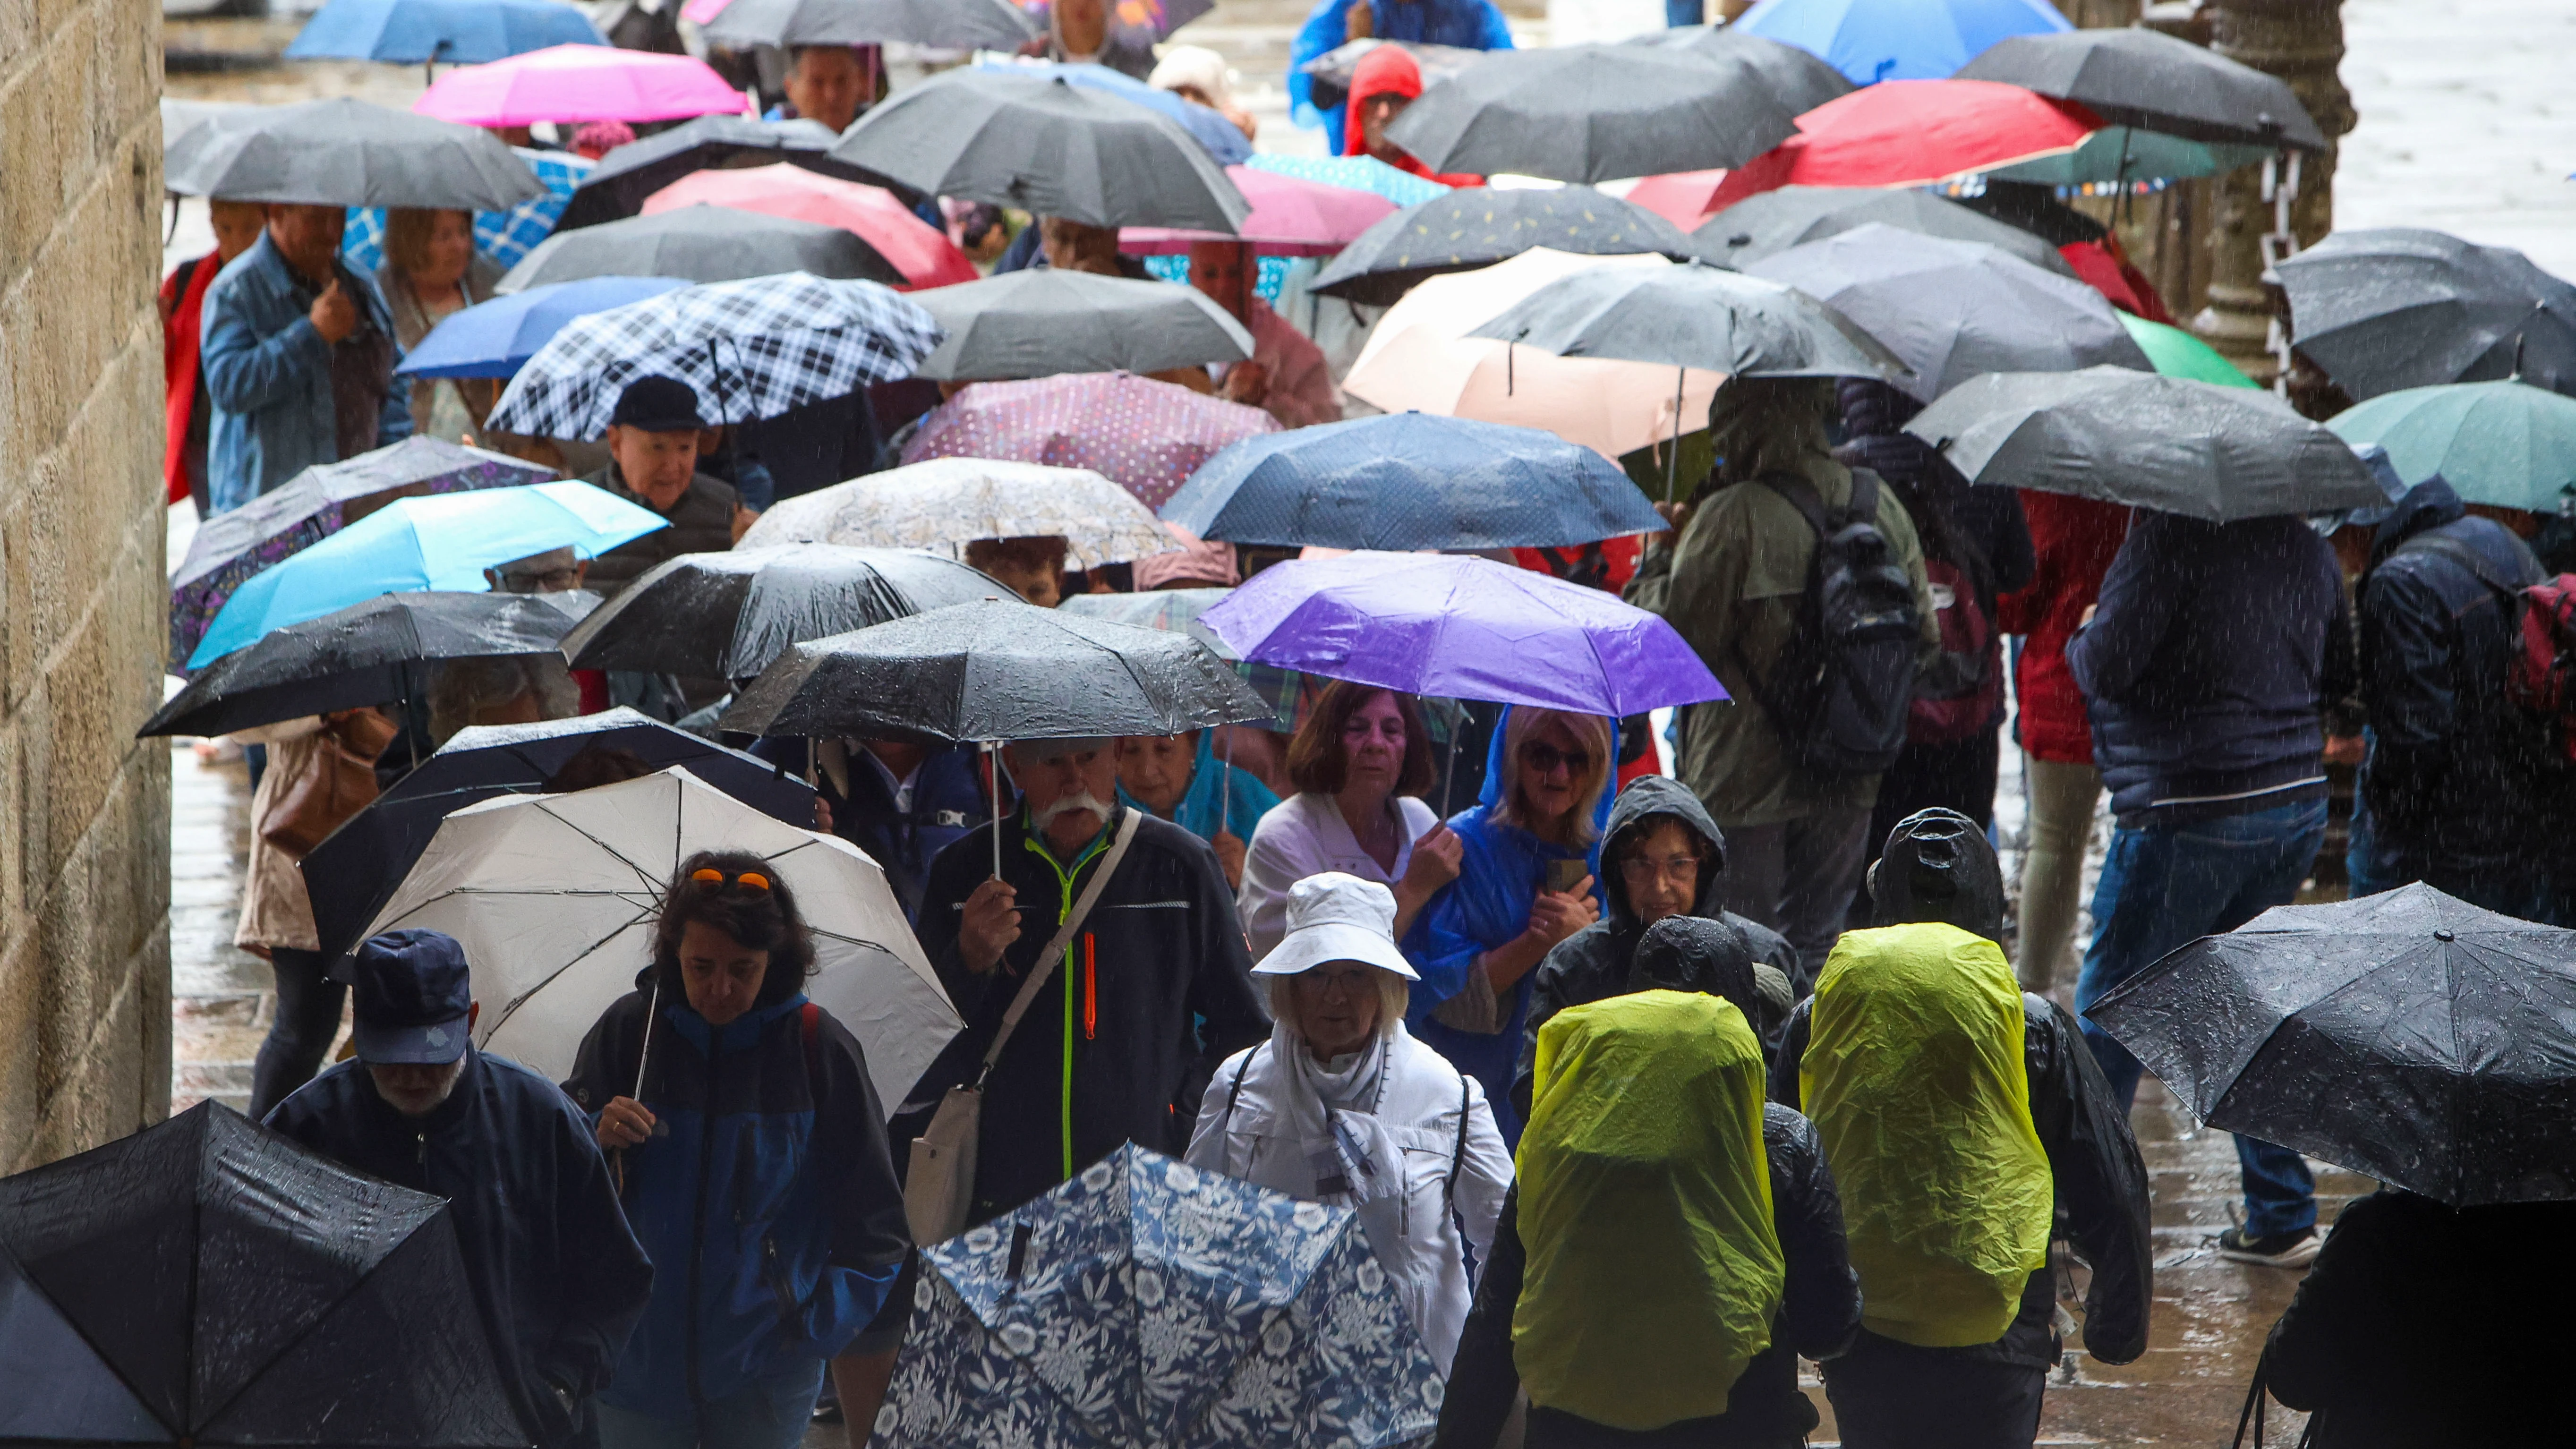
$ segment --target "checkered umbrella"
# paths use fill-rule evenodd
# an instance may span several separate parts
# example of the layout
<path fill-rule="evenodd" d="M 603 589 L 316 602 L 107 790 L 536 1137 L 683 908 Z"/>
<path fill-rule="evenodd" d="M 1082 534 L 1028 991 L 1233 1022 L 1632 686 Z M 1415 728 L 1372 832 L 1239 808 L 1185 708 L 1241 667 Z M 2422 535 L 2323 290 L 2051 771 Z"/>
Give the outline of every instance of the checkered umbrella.
<path fill-rule="evenodd" d="M 558 332 L 518 373 L 489 419 L 490 428 L 542 437 L 592 439 L 602 437 L 625 385 L 644 376 L 670 376 L 696 389 L 701 418 L 710 424 L 747 422 L 908 375 L 945 335 L 928 313 L 879 284 L 795 273 L 694 286 L 577 319 Z"/>

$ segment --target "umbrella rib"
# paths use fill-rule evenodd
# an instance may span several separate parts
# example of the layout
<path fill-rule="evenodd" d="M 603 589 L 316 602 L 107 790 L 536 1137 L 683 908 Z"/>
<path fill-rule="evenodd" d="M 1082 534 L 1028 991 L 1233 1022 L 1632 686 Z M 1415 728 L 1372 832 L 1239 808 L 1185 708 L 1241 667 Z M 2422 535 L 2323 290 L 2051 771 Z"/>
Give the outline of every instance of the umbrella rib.
<path fill-rule="evenodd" d="M 488 1041 L 507 1024 L 519 1008 L 558 979 L 643 919 L 648 913 L 640 910 L 606 934 L 506 1003 L 484 1039 Z"/>

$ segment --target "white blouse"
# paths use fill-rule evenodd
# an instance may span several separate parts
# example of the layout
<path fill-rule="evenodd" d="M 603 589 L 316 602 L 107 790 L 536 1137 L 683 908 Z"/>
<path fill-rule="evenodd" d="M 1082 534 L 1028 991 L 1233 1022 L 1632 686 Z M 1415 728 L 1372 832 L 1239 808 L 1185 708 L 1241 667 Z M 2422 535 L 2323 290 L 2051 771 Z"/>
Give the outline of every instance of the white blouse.
<path fill-rule="evenodd" d="M 1253 831 L 1238 895 L 1238 911 L 1256 963 L 1273 949 L 1286 931 L 1285 917 L 1288 892 L 1298 880 L 1327 871 L 1343 872 L 1393 888 L 1409 865 L 1412 844 L 1438 822 L 1430 806 L 1416 796 L 1390 797 L 1390 806 L 1397 815 L 1399 842 L 1392 872 L 1382 867 L 1357 841 L 1333 796 L 1301 791 L 1263 815 Z"/>

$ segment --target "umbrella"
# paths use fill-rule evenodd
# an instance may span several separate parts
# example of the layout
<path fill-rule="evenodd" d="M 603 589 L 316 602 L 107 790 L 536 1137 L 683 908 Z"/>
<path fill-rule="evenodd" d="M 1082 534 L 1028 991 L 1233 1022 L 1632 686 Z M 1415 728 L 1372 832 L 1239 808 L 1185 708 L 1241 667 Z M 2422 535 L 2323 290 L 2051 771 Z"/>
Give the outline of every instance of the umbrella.
<path fill-rule="evenodd" d="M 1129 227 L 1122 230 L 1120 249 L 1128 254 L 1185 254 L 1194 241 L 1239 241 L 1250 244 L 1257 254 L 1283 256 L 1329 256 L 1396 209 L 1396 203 L 1371 191 L 1316 179 L 1303 179 L 1268 168 L 1241 165 L 1227 167 L 1227 173 L 1252 209 L 1234 235 L 1172 228 Z"/>
<path fill-rule="evenodd" d="M 1897 356 L 1826 304 L 1783 283 L 1697 264 L 1661 269 L 1595 266 L 1541 288 L 1468 334 L 1567 356 L 1613 358 L 1679 369 L 1695 367 L 1736 376 L 1896 376 L 1905 370 Z"/>
<path fill-rule="evenodd" d="M 704 62 L 685 55 L 670 55 L 591 44 L 555 46 L 456 70 L 434 82 L 413 105 L 415 113 L 477 127 L 523 126 L 539 122 L 653 121 L 741 111 L 744 97 Z"/>
<path fill-rule="evenodd" d="M 573 152 L 513 147 L 510 153 L 529 167 L 543 189 L 543 194 L 504 211 L 479 211 L 474 214 L 473 249 L 506 270 L 551 233 L 578 185 L 594 168 L 592 160 Z M 383 267 L 386 259 L 383 249 L 387 212 L 382 206 L 350 209 L 346 216 L 341 255 L 353 268 L 365 275 Z"/>
<path fill-rule="evenodd" d="M 487 421 L 494 428 L 547 437 L 602 438 L 626 384 L 642 376 L 674 377 L 695 389 L 701 418 L 711 425 L 750 422 L 905 376 L 938 343 L 939 329 L 919 308 L 884 287 L 865 281 L 834 281 L 799 272 L 689 287 L 571 321 L 517 373 Z"/>
<path fill-rule="evenodd" d="M 1935 444 L 1973 483 L 2030 488 L 2221 522 L 2384 506 L 2387 499 L 2371 471 L 2335 433 L 2304 418 L 2273 394 L 2106 366 L 2065 373 L 1990 373 L 1951 390 L 1908 423 L 1905 430 Z"/>
<path fill-rule="evenodd" d="M 2290 306 L 2294 345 L 2357 401 L 2405 388 L 2516 377 L 2554 391 L 2576 392 L 2576 289 L 2511 248 L 2478 246 L 2438 231 L 2393 228 L 2331 233 L 2314 247 L 2274 265 Z"/>
<path fill-rule="evenodd" d="M 167 149 L 164 184 L 171 192 L 248 201 L 364 207 L 384 206 L 501 211 L 548 194 L 527 165 L 489 133 L 344 97 L 218 114 L 200 122 Z"/>
<path fill-rule="evenodd" d="M 760 45 L 788 48 L 897 42 L 945 49 L 1015 51 L 1038 30 L 1009 0 L 732 0 L 714 8 L 694 0 L 683 14 L 701 26 L 710 44 L 745 50 Z"/>
<path fill-rule="evenodd" d="M 1351 1209 L 1323 1206 L 1197 1168 L 1129 1144 L 1033 1201 L 938 1246 L 925 1246 L 913 1334 L 922 1348 L 902 1358 L 876 1432 L 888 1449 L 1075 1449 L 1079 1446 L 1150 1444 L 1179 1449 L 1370 1449 L 1428 1440 L 1438 1419 L 1442 1379 Z"/>
<path fill-rule="evenodd" d="M 1022 60 L 988 59 L 982 68 L 999 69 L 1019 76 L 1059 77 L 1074 85 L 1108 93 L 1166 115 L 1192 137 L 1220 166 L 1231 167 L 1245 162 L 1251 154 L 1251 144 L 1240 128 L 1215 109 L 1152 86 L 1137 78 L 1099 63 L 1031 63 Z"/>
<path fill-rule="evenodd" d="M 508 378 L 514 375 L 560 330 L 574 319 L 690 286 L 678 278 L 603 276 L 572 282 L 543 284 L 461 309 L 440 321 L 394 370 L 410 376 Z"/>
<path fill-rule="evenodd" d="M 815 820 L 813 787 L 775 765 L 619 706 L 597 714 L 527 724 L 466 727 L 313 848 L 300 863 L 324 956 L 350 953 L 430 843 L 444 817 L 460 808 L 504 795 L 541 793 L 550 779 L 578 754 L 592 749 L 632 754 L 654 770 L 676 766 L 771 819 L 800 827 Z"/>
<path fill-rule="evenodd" d="M 2244 389 L 2255 389 L 2261 387 L 2203 340 L 2178 327 L 2156 322 L 2114 308 L 2114 316 L 2129 333 L 2158 374 Z"/>
<path fill-rule="evenodd" d="M 925 223 L 904 203 L 882 187 L 830 177 L 787 161 L 765 166 L 704 170 L 682 177 L 644 200 L 640 213 L 647 216 L 700 203 L 836 227 L 855 233 L 899 271 L 903 291 L 976 281 L 981 274 L 944 232 Z"/>
<path fill-rule="evenodd" d="M 323 540 L 399 497 L 467 491 L 541 482 L 554 476 L 551 471 L 512 457 L 415 435 L 401 442 L 341 462 L 311 466 L 250 503 L 208 519 L 193 533 L 187 553 L 169 579 L 171 659 L 184 662 L 232 593 L 253 576 Z"/>
<path fill-rule="evenodd" d="M 1696 25 L 1650 30 L 1621 43 L 1629 45 L 1655 47 L 1678 54 L 1730 65 L 1741 63 L 1753 67 L 1773 96 L 1794 117 L 1853 90 L 1853 83 L 1816 54 L 1799 46 L 1748 33 L 1732 25 Z"/>
<path fill-rule="evenodd" d="M 976 539 L 1055 536 L 1067 539 L 1070 563 L 1084 570 L 1173 550 L 1176 543 L 1132 493 L 1094 471 L 970 457 L 944 457 L 864 476 L 782 501 L 760 517 L 737 545 L 737 551 L 804 542 L 868 548 L 956 550 Z"/>
<path fill-rule="evenodd" d="M 2323 152 L 2328 142 L 2286 81 L 2229 58 L 2208 47 L 2145 28 L 2136 26 L 2014 35 L 1998 41 L 1957 71 L 1957 77 L 2018 85 L 2037 93 L 2083 104 L 2112 124 L 2201 141 L 2247 144 L 2273 150 L 2288 146 Z"/>
<path fill-rule="evenodd" d="M 87 1152 L 0 1180 L 0 1335 L 17 1389 L 0 1402 L 0 1437 L 12 1444 L 369 1445 L 390 1449 L 502 1449 L 528 1442 L 501 1368 L 494 1360 L 448 1206 L 442 1199 L 353 1172 L 210 1101 Z"/>
<path fill-rule="evenodd" d="M 1158 507 L 1218 450 L 1247 437 L 1279 430 L 1268 412 L 1196 393 L 1184 387 L 1122 373 L 1094 373 L 970 385 L 923 419 L 902 455 L 906 464 L 944 457 L 1013 460 L 1092 470 L 1117 482 L 1151 508 Z"/>
<path fill-rule="evenodd" d="M 1709 217 L 1692 235 L 1711 259 L 1740 268 L 1798 246 L 1867 225 L 1881 224 L 1925 236 L 1989 245 L 2059 276 L 2074 276 L 2066 260 L 2042 238 L 1937 195 L 1920 190 L 1792 185 L 1750 196 Z"/>
<path fill-rule="evenodd" d="M 1037 76 L 1001 69 L 968 68 L 943 73 L 871 109 L 833 147 L 831 155 L 930 194 L 1010 206 L 1097 226 L 1166 225 L 1233 233 L 1249 207 L 1201 144 L 1169 117 L 1117 95 L 1077 84 L 1063 74 Z"/>
<path fill-rule="evenodd" d="M 2124 126 L 2107 126 L 2094 132 L 2072 150 L 1998 167 L 1984 173 L 1989 183 L 2016 181 L 2054 187 L 2108 184 L 2116 186 L 2151 181 L 2196 178 L 2218 174 L 2275 157 L 2276 151 L 2251 145 L 2189 140 Z"/>
<path fill-rule="evenodd" d="M 931 609 L 1006 593 L 990 576 L 954 560 L 927 553 L 812 543 L 674 556 L 639 577 L 563 641 L 563 653 L 573 668 L 644 671 L 699 678 L 748 679 L 793 643 L 855 630 Z"/>
<path fill-rule="evenodd" d="M 1602 591 L 1476 556 L 1362 552 L 1326 559 L 1289 561 L 1265 569 L 1200 618 L 1245 658 L 1411 694 L 1562 709 L 1612 717 L 1729 698 L 1722 685 L 1668 622 Z"/>
<path fill-rule="evenodd" d="M 822 124 L 807 120 L 768 122 L 741 116 L 704 116 L 609 151 L 581 183 L 563 211 L 557 230 L 569 231 L 636 215 L 649 197 L 683 177 L 699 171 L 753 164 L 745 158 L 766 157 L 828 176 L 865 181 L 870 174 L 829 159 L 825 153 L 838 136 Z"/>
<path fill-rule="evenodd" d="M 472 591 L 484 588 L 483 569 L 564 546 L 590 557 L 669 524 L 660 516 L 585 482 L 567 481 L 426 497 L 403 497 L 246 581 L 213 619 L 187 662 L 196 669 L 252 643 L 272 630 L 314 619 L 379 594 L 394 591 Z"/>
<path fill-rule="evenodd" d="M 472 65 L 563 44 L 605 47 L 608 43 L 579 8 L 556 0 L 327 0 L 282 52 L 286 59 L 351 59 L 413 64 L 443 62 Z"/>
<path fill-rule="evenodd" d="M 1983 243 L 1946 240 L 1871 223 L 1790 249 L 1748 266 L 1746 273 L 1786 284 L 1833 307 L 1897 355 L 1913 375 L 1897 384 L 1925 402 L 1981 373 L 2069 371 L 2099 364 L 2150 370 L 2151 364 L 2101 294 L 2073 278 L 2050 273 Z"/>
<path fill-rule="evenodd" d="M 463 944 L 482 1009 L 474 1030 L 477 1045 L 556 1080 L 569 1075 L 579 1044 L 608 1005 L 636 988 L 638 974 L 649 962 L 661 892 L 687 855 L 709 849 L 749 851 L 794 894 L 814 940 L 816 963 L 804 993 L 857 1036 L 879 1100 L 898 1103 L 961 1025 L 879 867 L 849 842 L 781 822 L 675 767 L 636 779 L 564 794 L 509 794 L 452 810 L 364 935 L 406 928 L 440 929 Z"/>
<path fill-rule="evenodd" d="M 946 338 L 915 370 L 915 375 L 939 381 L 1025 379 L 1069 373 L 1150 372 L 1250 357 L 1255 342 L 1238 321 L 1193 287 L 1047 268 L 1031 268 L 921 294 L 916 301 L 946 331 Z"/>
<path fill-rule="evenodd" d="M 1284 734 L 1293 733 L 1303 676 L 1299 672 L 1244 660 L 1199 618 L 1205 611 L 1232 594 L 1229 587 L 1163 588 L 1131 593 L 1084 593 L 1068 596 L 1057 606 L 1059 611 L 1122 624 L 1184 633 L 1208 647 L 1218 658 L 1234 666 L 1247 685 L 1274 708 L 1271 719 L 1256 723 Z"/>
<path fill-rule="evenodd" d="M 1398 169 L 1372 156 L 1321 157 L 1257 153 L 1243 164 L 1247 167 L 1295 179 L 1376 194 L 1401 208 L 1446 195 L 1451 188 Z"/>
<path fill-rule="evenodd" d="M 2274 907 L 2231 933 L 2206 937 L 2169 954 L 2092 1006 L 2089 1016 L 2177 1090 L 2205 1122 L 2309 1153 L 2456 1207 L 2576 1198 L 2576 955 L 2576 932 L 2496 915 L 2417 882 L 2387 893 L 2327 905 Z"/>
<path fill-rule="evenodd" d="M 798 272 L 829 279 L 859 279 L 889 284 L 904 282 L 904 275 L 860 236 L 840 228 L 719 206 L 694 205 L 651 216 L 639 216 L 551 235 L 505 274 L 494 290 L 505 295 L 540 283 L 572 281 L 601 275 L 672 276 L 702 283 L 735 281 Z"/>
<path fill-rule="evenodd" d="M 1143 42 L 1158 42 L 1177 29 L 1210 12 L 1214 0 L 1121 0 L 1110 8 L 1111 37 L 1126 39 L 1131 46 Z M 1018 0 L 1022 7 L 1042 29 L 1048 27 L 1049 6 L 1046 0 Z"/>
<path fill-rule="evenodd" d="M 1660 48 L 1598 44 L 1490 52 L 1458 74 L 1428 88 L 1388 127 L 1387 138 L 1436 172 L 1511 172 L 1584 183 L 1663 172 L 1740 165 L 1796 133 L 1797 125 L 1760 68 L 1747 61 L 1668 53 Z"/>
<path fill-rule="evenodd" d="M 1540 245 L 1562 252 L 1598 255 L 1657 253 L 1682 261 L 1700 255 L 1692 240 L 1656 214 L 1584 186 L 1547 189 L 1463 188 L 1395 213 L 1370 227 L 1316 276 L 1311 292 L 1382 306 L 1398 300 L 1409 287 L 1430 276 L 1488 266 Z"/>
<path fill-rule="evenodd" d="M 1926 186 L 2074 150 L 2102 126 L 2101 119 L 2077 104 L 2041 97 L 2015 86 L 1976 80 L 1901 80 L 1868 86 L 1799 116 L 1800 134 L 1729 174 L 1710 196 L 1707 208 L 1719 211 L 1746 197 L 1785 185 L 1896 187 Z"/>
<path fill-rule="evenodd" d="M 2331 418 L 2327 425 L 2354 447 L 2379 444 L 2408 487 L 2440 475 L 2465 502 L 2553 514 L 2576 494 L 2576 400 L 2513 380 L 2428 387 L 2383 394 Z"/>
<path fill-rule="evenodd" d="M 1890 80 L 1936 79 L 1949 76 L 1970 60 L 2006 37 L 2067 31 L 2071 24 L 2046 0 L 1762 0 L 1734 21 L 1732 29 L 1799 47 L 1821 57 L 1859 87 Z"/>
<path fill-rule="evenodd" d="M 1244 545 L 1409 550 L 1576 546 L 1669 526 L 1618 467 L 1599 453 L 1537 429 L 1406 412 L 1351 420 L 1246 439 L 1216 455 L 1162 508 L 1164 518 L 1201 537 Z"/>
<path fill-rule="evenodd" d="M 1344 112 L 1359 62 L 1379 46 L 1394 45 L 1413 59 L 1425 87 L 1472 66 L 1492 52 L 1465 46 L 1371 37 L 1348 40 L 1295 67 L 1290 76 L 1291 106 L 1306 105 L 1320 112 Z M 1295 82 L 1305 80 L 1305 94 L 1300 96 Z M 1313 125 L 1311 120 L 1298 120 L 1299 125 Z"/>

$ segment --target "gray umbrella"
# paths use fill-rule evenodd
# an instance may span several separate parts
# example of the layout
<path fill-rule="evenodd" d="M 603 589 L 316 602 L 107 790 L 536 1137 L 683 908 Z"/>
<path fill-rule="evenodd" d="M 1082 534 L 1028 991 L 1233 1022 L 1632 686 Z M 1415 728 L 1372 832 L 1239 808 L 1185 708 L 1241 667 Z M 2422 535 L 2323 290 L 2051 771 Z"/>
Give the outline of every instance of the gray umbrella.
<path fill-rule="evenodd" d="M 1745 61 L 1728 62 L 1623 45 L 1572 45 L 1546 49 L 1493 51 L 1466 69 L 1428 88 L 1388 129 L 1387 138 L 1437 172 L 1524 173 L 1582 184 L 1633 176 L 1740 166 L 1796 132 L 1793 116 L 1776 98 L 1760 69 Z"/>
<path fill-rule="evenodd" d="M 2084 104 L 2110 123 L 2196 140 L 2325 150 L 2326 139 L 2286 81 L 2225 57 L 2211 49 L 2144 28 L 2127 27 L 2012 36 L 1995 43 L 1957 72 L 1954 78 L 2010 83 L 2046 96 Z"/>
<path fill-rule="evenodd" d="M 1680 261 L 1700 255 L 1697 245 L 1670 222 L 1646 209 L 1580 185 L 1549 189 L 1461 188 L 1401 210 L 1372 224 L 1323 267 L 1310 287 L 1314 293 L 1387 306 L 1428 276 L 1487 267 L 1538 247 L 1589 255 L 1662 254 Z"/>
<path fill-rule="evenodd" d="M 1053 76 L 1021 75 L 999 67 L 952 70 L 898 94 L 860 119 L 830 152 L 837 159 L 882 174 L 924 193 L 1004 205 L 1096 226 L 1167 226 L 1233 234 L 1249 213 L 1249 205 L 1205 149 L 1171 118 L 1114 94 Z"/>
<path fill-rule="evenodd" d="M 1923 190 L 1792 185 L 1754 195 L 1715 214 L 1691 234 L 1709 258 L 1739 268 L 1800 245 L 1876 222 L 1921 235 L 1992 245 L 2045 270 L 2071 277 L 2074 272 L 2058 252 L 2038 236 Z"/>
<path fill-rule="evenodd" d="M 1651 47 L 1701 59 L 1752 65 L 1778 102 L 1794 117 L 1856 89 L 1851 81 L 1818 56 L 1800 47 L 1741 31 L 1735 27 L 1702 25 L 1653 30 L 1620 43 L 1625 45 Z"/>
<path fill-rule="evenodd" d="M 915 375 L 942 382 L 1023 379 L 1067 373 L 1123 371 L 1140 373 L 1250 357 L 1255 345 L 1245 328 L 1192 287 L 1046 268 L 1032 268 L 983 280 L 924 290 L 910 296 L 947 331 L 947 339 L 915 369 Z"/>
<path fill-rule="evenodd" d="M 1003 0 L 734 0 L 704 29 L 709 42 L 746 50 L 755 44 L 788 47 L 899 42 L 944 48 L 1013 51 L 1040 31 L 1021 9 Z"/>
<path fill-rule="evenodd" d="M 165 184 L 171 192 L 259 202 L 348 206 L 504 210 L 546 194 L 546 188 L 510 149 L 485 131 L 342 97 L 276 107 L 245 108 L 211 115 L 193 125 L 165 154 Z"/>
<path fill-rule="evenodd" d="M 748 679 L 796 642 L 839 634 L 947 605 L 991 597 L 1005 591 L 994 579 L 960 562 L 926 552 L 800 543 L 779 546 L 679 555 L 653 567 L 561 639 L 564 655 L 574 668 L 639 671 L 702 678 Z"/>
<path fill-rule="evenodd" d="M 826 153 L 838 134 L 819 122 L 801 119 L 770 123 L 742 116 L 704 116 L 609 151 L 575 189 L 554 230 L 569 231 L 638 214 L 647 198 L 662 188 L 699 170 L 740 168 L 782 161 L 838 179 L 881 185 L 883 177 L 827 159 Z"/>
<path fill-rule="evenodd" d="M 2576 393 L 2576 289 L 2511 248 L 2478 246 L 2439 231 L 2392 228 L 2338 232 L 2274 267 L 2290 305 L 2294 345 L 2357 401 L 2408 388 L 2513 377 L 2563 393 Z"/>
<path fill-rule="evenodd" d="M 1935 444 L 1973 483 L 2038 489 L 2220 522 L 2383 506 L 2387 500 L 2368 466 L 2332 431 L 2302 417 L 2275 394 L 2105 366 L 2068 373 L 1994 373 L 1966 382 L 1918 414 L 1905 430 Z"/>
<path fill-rule="evenodd" d="M 1736 376 L 1870 376 L 1897 380 L 1904 371 L 1902 361 L 1832 308 L 1786 285 L 1697 263 L 1669 268 L 1622 266 L 1593 267 L 1548 284 L 1470 333 L 1470 337 L 1529 345 L 1557 355 L 1613 359 L 1712 370 Z"/>
<path fill-rule="evenodd" d="M 1746 273 L 1782 282 L 1832 305 L 1901 358 L 1913 375 L 1897 384 L 1926 403 L 1979 373 L 2065 371 L 2104 363 L 2150 371 L 2153 366 L 2099 292 L 2072 278 L 2052 274 L 1989 245 L 1936 238 L 1871 223 L 1778 254 L 1749 266 Z"/>
<path fill-rule="evenodd" d="M 860 279 L 902 286 L 903 275 L 860 237 L 840 228 L 726 207 L 698 204 L 554 234 L 536 246 L 495 285 L 505 295 L 531 286 L 609 275 L 680 277 L 700 284 L 799 272 L 836 280 Z"/>

